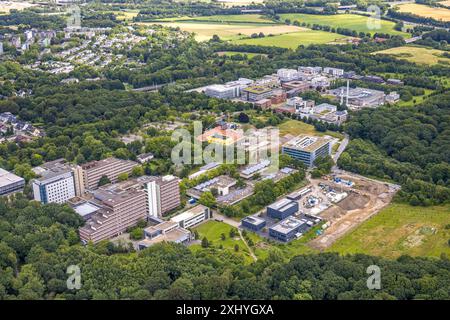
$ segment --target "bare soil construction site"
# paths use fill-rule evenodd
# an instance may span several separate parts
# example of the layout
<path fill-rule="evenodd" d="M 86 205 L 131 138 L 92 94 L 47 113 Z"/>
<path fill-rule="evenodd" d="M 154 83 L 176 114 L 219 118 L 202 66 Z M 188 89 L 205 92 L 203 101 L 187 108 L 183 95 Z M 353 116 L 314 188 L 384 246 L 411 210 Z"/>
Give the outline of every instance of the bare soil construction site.
<path fill-rule="evenodd" d="M 351 187 L 346 185 L 340 184 L 335 182 L 331 179 L 327 180 L 323 179 L 313 180 L 312 183 L 324 183 L 332 186 L 338 190 L 349 193 L 347 197 L 322 212 L 319 216 L 329 223 L 329 227 L 325 229 L 323 234 L 311 241 L 309 245 L 316 249 L 323 250 L 327 248 L 338 239 L 377 213 L 391 202 L 392 198 L 398 190 L 398 186 L 362 177 L 348 172 L 344 172 L 338 176 L 354 183 Z"/>

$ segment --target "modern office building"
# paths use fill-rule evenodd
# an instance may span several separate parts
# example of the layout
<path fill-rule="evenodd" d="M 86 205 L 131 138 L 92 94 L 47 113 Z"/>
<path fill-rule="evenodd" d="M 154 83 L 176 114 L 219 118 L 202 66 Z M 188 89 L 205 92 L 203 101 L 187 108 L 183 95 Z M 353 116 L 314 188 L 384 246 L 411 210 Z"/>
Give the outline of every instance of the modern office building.
<path fill-rule="evenodd" d="M 220 84 L 214 84 L 216 85 L 211 85 L 205 88 L 205 94 L 211 97 L 222 99 L 233 99 L 237 97 L 238 97 L 240 92 L 239 87 L 232 87 Z"/>
<path fill-rule="evenodd" d="M 8 171 L 1 168 L 0 169 L 0 195 L 5 195 L 16 192 L 22 190 L 25 184 L 25 180 L 23 178 L 16 175 Z"/>
<path fill-rule="evenodd" d="M 103 160 L 94 161 L 81 165 L 83 172 L 83 181 L 85 189 L 96 189 L 100 180 L 105 175 L 112 183 L 117 182 L 119 175 L 123 173 L 131 174 L 133 168 L 139 164 L 135 162 L 128 160 L 124 160 L 111 157 Z"/>
<path fill-rule="evenodd" d="M 277 75 L 280 79 L 282 82 L 286 82 L 295 80 L 299 79 L 299 73 L 298 71 L 294 69 L 290 69 L 282 68 L 277 71 Z"/>
<path fill-rule="evenodd" d="M 171 175 L 167 175 L 162 177 L 141 177 L 136 179 L 143 184 L 147 196 L 148 206 L 148 216 L 158 218 L 162 216 L 166 213 L 178 207 L 181 203 L 181 199 L 179 185 L 180 180 L 176 177 Z"/>
<path fill-rule="evenodd" d="M 286 218 L 298 212 L 299 208 L 298 202 L 290 200 L 286 198 L 284 198 L 268 206 L 267 207 L 267 216 L 271 217 L 272 218 L 281 220 Z"/>
<path fill-rule="evenodd" d="M 272 95 L 273 91 L 272 89 L 265 86 L 255 85 L 243 89 L 243 96 L 245 100 L 255 102 L 269 97 Z"/>
<path fill-rule="evenodd" d="M 37 167 L 33 168 L 34 173 L 40 177 L 33 180 L 32 184 L 34 199 L 43 203 L 64 203 L 76 196 L 81 196 L 84 192 L 83 172 L 80 166 L 68 163 L 63 159 L 58 159 L 53 161 L 47 162 Z"/>
<path fill-rule="evenodd" d="M 120 234 L 130 227 L 136 225 L 139 221 L 146 220 L 148 209 L 147 207 L 148 203 L 146 192 L 141 186 L 133 181 L 127 181 L 116 184 L 108 185 L 91 192 L 83 199 L 91 205 L 87 207 L 78 208 L 80 212 L 85 212 L 81 210 L 86 208 L 86 215 L 90 214 L 85 225 L 79 229 L 80 238 L 85 242 L 90 241 L 96 242 L 114 237 Z"/>
<path fill-rule="evenodd" d="M 203 222 L 212 218 L 212 213 L 211 209 L 203 205 L 197 205 L 182 213 L 171 218 L 170 220 L 178 224 L 182 228 L 190 228 L 195 226 Z"/>
<path fill-rule="evenodd" d="M 323 70 L 324 73 L 327 74 L 331 75 L 335 77 L 339 77 L 343 76 L 345 70 L 337 68 L 325 67 Z"/>
<path fill-rule="evenodd" d="M 385 101 L 385 93 L 382 91 L 359 87 L 353 88 L 342 87 L 327 91 L 332 95 L 340 99 L 342 104 L 345 101 L 348 106 L 353 109 L 358 109 L 366 107 L 376 107 L 383 104 Z"/>
<path fill-rule="evenodd" d="M 331 154 L 331 145 L 329 140 L 325 138 L 321 137 L 304 135 L 299 136 L 294 138 L 289 141 L 282 146 L 282 153 L 287 154 L 294 158 L 303 162 L 309 167 L 313 167 L 315 160 L 319 157 L 324 157 Z"/>
<path fill-rule="evenodd" d="M 253 231 L 259 231 L 265 227 L 266 225 L 266 221 L 263 219 L 257 216 L 248 216 L 241 220 L 241 225 L 246 228 Z"/>
<path fill-rule="evenodd" d="M 307 223 L 294 217 L 288 217 L 275 225 L 269 228 L 269 235 L 274 238 L 280 241 L 287 242 L 291 241 L 302 234 L 308 227 Z"/>

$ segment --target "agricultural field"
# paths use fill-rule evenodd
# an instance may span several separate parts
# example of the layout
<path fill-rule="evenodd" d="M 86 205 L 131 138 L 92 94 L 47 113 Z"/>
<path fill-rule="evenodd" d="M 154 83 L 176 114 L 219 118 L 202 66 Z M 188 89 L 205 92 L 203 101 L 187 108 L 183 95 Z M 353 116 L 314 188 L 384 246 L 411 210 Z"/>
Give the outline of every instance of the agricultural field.
<path fill-rule="evenodd" d="M 11 9 L 12 10 L 22 10 L 31 7 L 36 6 L 36 4 L 31 3 L 23 1 L 19 2 L 5 1 L 0 1 L 0 13 L 9 13 Z"/>
<path fill-rule="evenodd" d="M 328 135 L 336 138 L 341 140 L 345 137 L 341 133 L 332 131 L 323 132 L 319 132 L 315 130 L 314 126 L 297 120 L 288 120 L 282 123 L 278 126 L 280 136 L 285 136 L 283 135 L 290 134 L 296 136 L 301 134 L 312 135 Z"/>
<path fill-rule="evenodd" d="M 118 11 L 110 11 L 110 13 L 112 13 L 116 16 L 117 20 L 130 21 L 132 21 L 134 17 L 138 16 L 139 10 L 125 10 L 121 11 L 117 10 Z"/>
<path fill-rule="evenodd" d="M 307 46 L 311 44 L 323 44 L 338 41 L 347 37 L 345 36 L 333 33 L 326 32 L 307 29 L 303 29 L 302 31 L 290 33 L 286 33 L 278 35 L 272 36 L 267 36 L 262 38 L 240 39 L 232 41 L 235 44 L 245 44 L 252 45 L 269 46 L 273 46 L 285 48 L 296 49 L 300 45 Z"/>
<path fill-rule="evenodd" d="M 163 22 L 181 22 L 191 21 L 199 22 L 197 21 L 205 22 L 209 22 L 228 23 L 232 24 L 237 23 L 248 23 L 255 24 L 253 23 L 264 24 L 278 24 L 273 21 L 259 14 L 240 14 L 236 15 L 218 15 L 208 16 L 192 17 L 186 16 L 157 19 L 154 21 Z"/>
<path fill-rule="evenodd" d="M 411 36 L 407 33 L 399 31 L 394 29 L 395 23 L 390 21 L 380 20 L 381 29 L 369 29 L 367 23 L 369 18 L 365 16 L 354 14 L 321 15 L 305 14 L 280 14 L 281 20 L 290 19 L 292 22 L 297 20 L 302 23 L 325 25 L 335 28 L 341 27 L 342 28 L 347 28 L 358 32 L 371 33 L 385 33 L 393 35 L 400 35 L 406 37 Z"/>
<path fill-rule="evenodd" d="M 402 4 L 398 6 L 400 12 L 412 13 L 413 14 L 424 17 L 432 18 L 436 20 L 450 21 L 450 9 L 434 7 L 431 7 L 426 5 L 411 3 L 406 4 Z"/>
<path fill-rule="evenodd" d="M 392 204 L 333 244 L 327 251 L 337 252 L 344 254 L 362 253 L 390 258 L 396 258 L 404 254 L 415 256 L 423 256 L 438 257 L 443 253 L 450 255 L 450 246 L 448 242 L 450 239 L 450 206 L 420 207 L 415 207 L 405 204 Z"/>
<path fill-rule="evenodd" d="M 450 59 L 443 56 L 444 51 L 439 50 L 431 48 L 414 46 L 404 46 L 400 47 L 392 48 L 376 52 L 375 54 L 385 54 L 393 56 L 397 58 L 409 61 L 418 64 L 434 65 L 439 63 L 448 64 L 450 63 Z"/>
<path fill-rule="evenodd" d="M 295 26 L 279 25 L 244 24 L 227 24 L 215 23 L 193 22 L 158 22 L 158 24 L 174 28 L 178 27 L 184 31 L 195 33 L 195 37 L 197 41 L 206 41 L 210 39 L 215 35 L 217 35 L 224 40 L 237 40 L 244 37 L 247 37 L 253 34 L 262 32 L 266 35 L 272 34 L 276 35 L 281 34 L 287 34 L 297 32 L 303 29 Z M 144 23 L 147 24 L 156 24 L 154 23 Z"/>

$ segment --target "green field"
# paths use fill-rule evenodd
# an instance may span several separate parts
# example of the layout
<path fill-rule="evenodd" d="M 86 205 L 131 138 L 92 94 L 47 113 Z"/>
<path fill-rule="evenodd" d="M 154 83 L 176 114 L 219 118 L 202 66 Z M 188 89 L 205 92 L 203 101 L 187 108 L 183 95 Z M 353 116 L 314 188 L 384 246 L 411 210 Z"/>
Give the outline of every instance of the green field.
<path fill-rule="evenodd" d="M 406 60 L 417 64 L 434 65 L 439 63 L 444 64 L 450 64 L 450 59 L 443 56 L 444 51 L 431 48 L 427 47 L 411 46 L 403 46 L 401 47 L 397 47 L 375 52 L 375 54 L 385 54 L 393 56 L 399 59 Z"/>
<path fill-rule="evenodd" d="M 280 136 L 285 136 L 283 135 L 290 134 L 295 136 L 300 134 L 313 135 L 319 135 L 317 136 L 329 135 L 341 140 L 345 137 L 341 133 L 332 131 L 323 132 L 319 132 L 315 130 L 314 126 L 303 122 L 298 120 L 288 120 L 278 125 L 279 131 Z"/>
<path fill-rule="evenodd" d="M 387 33 L 393 35 L 400 35 L 406 37 L 410 37 L 409 33 L 394 30 L 395 23 L 390 21 L 380 20 L 380 29 L 368 29 L 367 23 L 369 18 L 365 16 L 354 14 L 321 15 L 303 14 L 280 14 L 281 20 L 290 19 L 292 23 L 295 19 L 301 23 L 324 25 L 327 25 L 331 27 L 338 28 L 338 27 L 350 29 L 354 31 L 374 34 L 375 33 Z"/>
<path fill-rule="evenodd" d="M 221 52 L 216 52 L 218 55 L 223 56 L 229 56 L 229 57 L 237 55 L 246 55 L 249 59 L 253 58 L 253 57 L 258 55 L 267 56 L 266 54 L 253 53 L 249 52 L 245 52 L 229 51 L 219 51 Z"/>
<path fill-rule="evenodd" d="M 323 44 L 333 42 L 340 39 L 346 38 L 346 36 L 341 35 L 333 33 L 305 29 L 299 32 L 288 33 L 272 36 L 267 36 L 263 38 L 252 38 L 235 40 L 231 41 L 235 44 L 246 44 L 250 45 L 273 46 L 285 48 L 296 49 L 300 45 L 306 46 L 312 44 Z"/>
<path fill-rule="evenodd" d="M 249 253 L 248 249 L 243 241 L 239 238 L 239 234 L 233 239 L 229 237 L 229 233 L 232 227 L 226 223 L 214 221 L 211 220 L 202 224 L 194 229 L 198 231 L 201 240 L 204 236 L 213 244 L 210 246 L 216 250 L 221 250 L 230 252 L 244 258 L 247 263 L 253 262 L 253 260 Z M 189 247 L 194 253 L 200 250 L 206 250 L 199 245 L 200 244 L 196 244 Z M 239 251 L 235 252 L 234 248 L 236 244 L 239 246 Z M 224 233 L 226 237 L 225 241 L 221 239 L 221 234 Z M 219 249 L 219 245 L 223 245 L 223 249 Z"/>
<path fill-rule="evenodd" d="M 381 256 L 389 258 L 395 258 L 401 255 L 406 254 L 413 256 L 428 256 L 439 257 L 443 252 L 450 256 L 450 247 L 448 243 L 450 239 L 450 229 L 446 229 L 445 226 L 450 224 L 450 206 L 422 207 L 415 207 L 404 204 L 392 204 L 336 242 L 328 251 L 338 252 L 342 254 L 364 253 L 365 254 Z"/>

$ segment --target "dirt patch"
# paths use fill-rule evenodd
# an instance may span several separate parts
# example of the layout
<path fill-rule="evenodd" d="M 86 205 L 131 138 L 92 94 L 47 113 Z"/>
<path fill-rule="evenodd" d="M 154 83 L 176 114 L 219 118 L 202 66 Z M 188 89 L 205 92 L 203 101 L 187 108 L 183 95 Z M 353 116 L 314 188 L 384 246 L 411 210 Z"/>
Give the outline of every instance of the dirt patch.
<path fill-rule="evenodd" d="M 338 175 L 343 178 L 354 182 L 353 188 L 332 183 L 331 179 L 317 181 L 327 184 L 332 184 L 337 190 L 349 192 L 349 196 L 321 213 L 320 216 L 331 224 L 321 236 L 309 242 L 311 247 L 321 250 L 326 249 L 338 239 L 380 211 L 384 207 L 389 204 L 397 189 L 394 185 L 389 185 L 383 182 L 373 180 L 346 172 Z M 411 243 L 413 244 L 420 240 L 411 238 Z"/>
<path fill-rule="evenodd" d="M 369 202 L 370 198 L 367 196 L 354 193 L 351 193 L 351 194 L 337 204 L 337 206 L 338 206 L 344 210 L 348 211 L 362 208 Z"/>

